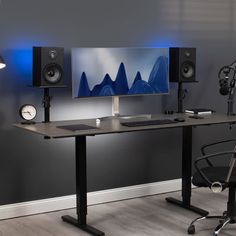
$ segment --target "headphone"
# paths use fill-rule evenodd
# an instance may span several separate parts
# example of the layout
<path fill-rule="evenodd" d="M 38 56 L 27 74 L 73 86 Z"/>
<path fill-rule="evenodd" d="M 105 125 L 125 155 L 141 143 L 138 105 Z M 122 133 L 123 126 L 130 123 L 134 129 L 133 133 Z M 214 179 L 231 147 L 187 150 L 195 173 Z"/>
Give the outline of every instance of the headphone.
<path fill-rule="evenodd" d="M 229 66 L 225 66 L 221 68 L 218 74 L 220 88 L 219 90 L 220 94 L 224 96 L 229 94 L 233 87 L 234 89 L 235 85 L 235 77 L 236 71 L 231 65 Z M 232 79 L 229 78 L 232 77 Z"/>

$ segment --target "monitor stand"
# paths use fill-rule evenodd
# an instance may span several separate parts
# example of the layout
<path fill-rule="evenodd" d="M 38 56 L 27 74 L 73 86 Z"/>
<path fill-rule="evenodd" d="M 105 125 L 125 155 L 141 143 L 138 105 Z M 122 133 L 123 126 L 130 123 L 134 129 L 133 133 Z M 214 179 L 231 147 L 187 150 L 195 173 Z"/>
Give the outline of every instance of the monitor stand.
<path fill-rule="evenodd" d="M 130 115 L 120 115 L 120 110 L 119 112 L 120 104 L 119 96 L 113 96 L 112 99 L 112 116 L 103 117 L 99 118 L 100 120 L 113 119 L 131 119 L 138 118 L 151 119 L 152 115 L 150 114 L 146 114 Z"/>

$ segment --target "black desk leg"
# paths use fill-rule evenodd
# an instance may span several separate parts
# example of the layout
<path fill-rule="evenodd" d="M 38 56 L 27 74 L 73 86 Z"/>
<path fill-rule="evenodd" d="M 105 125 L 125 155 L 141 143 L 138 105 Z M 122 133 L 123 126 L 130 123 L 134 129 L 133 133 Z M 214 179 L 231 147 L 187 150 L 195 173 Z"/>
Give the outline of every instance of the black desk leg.
<path fill-rule="evenodd" d="M 192 166 L 192 127 L 190 126 L 186 126 L 188 127 L 183 127 L 182 142 L 182 201 L 172 198 L 166 198 L 167 202 L 169 202 L 182 207 L 186 209 L 188 209 L 203 216 L 207 215 L 209 213 L 208 212 L 200 208 L 191 205 L 191 186 Z"/>
<path fill-rule="evenodd" d="M 76 196 L 77 204 L 76 208 L 77 212 L 77 219 L 74 218 L 68 215 L 62 216 L 62 220 L 75 226 L 92 235 L 98 236 L 105 235 L 104 233 L 91 226 L 90 227 L 87 223 L 87 186 L 86 153 L 86 136 L 76 136 L 75 139 L 76 164 Z"/>

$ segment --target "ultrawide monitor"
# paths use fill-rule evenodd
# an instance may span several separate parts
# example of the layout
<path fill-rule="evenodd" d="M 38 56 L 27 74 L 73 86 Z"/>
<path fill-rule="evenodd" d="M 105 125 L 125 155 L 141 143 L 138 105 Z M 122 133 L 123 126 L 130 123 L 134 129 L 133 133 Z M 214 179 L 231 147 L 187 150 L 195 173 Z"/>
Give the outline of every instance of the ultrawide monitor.
<path fill-rule="evenodd" d="M 169 92 L 169 73 L 168 69 L 169 55 L 169 48 L 72 48 L 72 69 L 73 97 L 93 97 L 114 96 L 131 95 L 154 94 L 165 94 Z"/>

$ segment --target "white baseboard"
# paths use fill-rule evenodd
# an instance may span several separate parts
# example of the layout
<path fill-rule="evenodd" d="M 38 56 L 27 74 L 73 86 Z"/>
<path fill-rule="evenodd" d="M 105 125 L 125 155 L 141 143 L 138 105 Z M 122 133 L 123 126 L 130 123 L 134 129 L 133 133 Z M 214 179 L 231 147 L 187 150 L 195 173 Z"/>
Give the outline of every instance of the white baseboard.
<path fill-rule="evenodd" d="M 88 192 L 88 205 L 100 204 L 103 203 L 134 198 L 163 193 L 174 191 L 177 191 L 181 189 L 181 179 L 174 179 L 176 180 L 171 180 L 146 184 L 125 187 L 99 191 L 93 192 Z M 75 195 L 70 195 L 68 196 L 46 199 L 26 202 L 13 204 L 5 205 L 0 206 L 0 219 L 5 219 L 23 216 L 42 213 L 72 208 L 76 207 L 76 199 Z"/>

